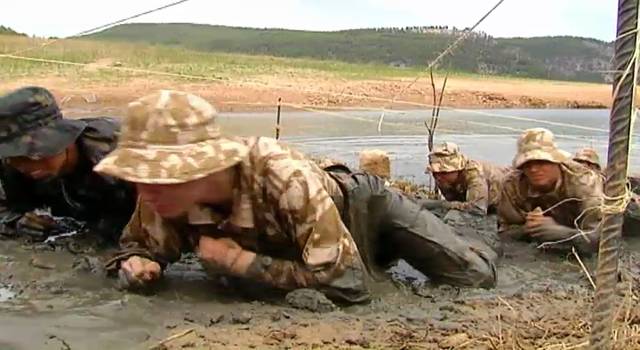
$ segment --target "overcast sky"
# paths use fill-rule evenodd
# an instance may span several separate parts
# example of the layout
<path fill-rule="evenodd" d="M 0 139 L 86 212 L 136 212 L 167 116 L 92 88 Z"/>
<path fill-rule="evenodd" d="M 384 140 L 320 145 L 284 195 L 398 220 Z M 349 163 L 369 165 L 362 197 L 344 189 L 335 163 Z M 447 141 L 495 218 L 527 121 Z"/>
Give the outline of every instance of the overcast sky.
<path fill-rule="evenodd" d="M 367 27 L 428 25 L 447 25 L 462 28 L 470 26 L 486 11 L 492 7 L 497 0 L 233 0 L 229 1 L 213 0 L 191 0 L 187 3 L 133 20 L 137 22 L 183 22 L 254 27 L 272 27 L 311 30 L 332 30 Z M 617 0 L 507 0 L 478 28 L 492 35 L 501 37 L 526 36 L 566 35 L 592 37 L 608 41 L 614 40 Z M 0 24 L 31 35 L 46 36 L 67 36 L 172 2 L 171 0 L 138 0 L 128 1 L 84 0 L 1 0 Z"/>

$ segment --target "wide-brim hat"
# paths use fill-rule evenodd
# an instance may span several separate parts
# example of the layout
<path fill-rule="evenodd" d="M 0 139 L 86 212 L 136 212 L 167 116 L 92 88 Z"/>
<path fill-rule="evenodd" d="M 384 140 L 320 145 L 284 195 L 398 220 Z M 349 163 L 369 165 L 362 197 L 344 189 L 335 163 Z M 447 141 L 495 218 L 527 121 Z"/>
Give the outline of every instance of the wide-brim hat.
<path fill-rule="evenodd" d="M 518 169 L 528 162 L 533 161 L 546 161 L 559 164 L 567 161 L 571 159 L 571 154 L 561 149 L 556 145 L 554 135 L 550 130 L 543 128 L 532 128 L 524 131 L 518 140 L 517 145 L 517 152 L 513 160 L 513 167 Z"/>
<path fill-rule="evenodd" d="M 132 182 L 151 184 L 177 184 L 197 180 L 233 166 L 242 161 L 248 152 L 248 147 L 242 143 L 229 138 L 218 138 L 181 146 L 156 146 L 132 147 L 131 145 L 119 146 L 95 167 L 95 171 Z"/>
<path fill-rule="evenodd" d="M 51 156 L 61 153 L 79 137 L 86 128 L 86 123 L 79 120 L 63 119 L 60 111 L 53 96 L 47 89 L 40 87 L 25 87 L 0 97 L 0 158 L 5 158 L 26 156 L 33 158 L 39 158 Z"/>
<path fill-rule="evenodd" d="M 215 121 L 216 111 L 208 102 L 198 96 L 178 91 L 163 90 L 159 92 L 142 98 L 129 104 L 127 116 L 123 122 L 120 138 L 116 149 L 106 157 L 95 167 L 95 171 L 136 183 L 157 184 L 177 184 L 197 180 L 235 165 L 242 161 L 249 152 L 249 148 L 241 139 L 223 136 Z"/>
<path fill-rule="evenodd" d="M 516 168 L 521 168 L 525 164 L 530 161 L 538 160 L 547 161 L 554 163 L 560 164 L 565 162 L 571 159 L 571 154 L 567 152 L 560 149 L 540 149 L 536 150 L 532 150 L 520 153 L 514 158 L 513 165 Z"/>

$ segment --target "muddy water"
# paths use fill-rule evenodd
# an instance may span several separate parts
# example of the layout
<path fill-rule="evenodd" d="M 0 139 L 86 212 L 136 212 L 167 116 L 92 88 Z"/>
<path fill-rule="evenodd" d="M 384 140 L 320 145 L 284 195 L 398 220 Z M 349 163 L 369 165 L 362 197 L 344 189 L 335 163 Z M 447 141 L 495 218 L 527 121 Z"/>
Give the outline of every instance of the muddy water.
<path fill-rule="evenodd" d="M 49 251 L 0 240 L 0 349 L 105 349 L 146 348 L 169 334 L 194 324 L 207 325 L 219 316 L 227 322 L 237 313 L 250 313 L 256 324 L 269 323 L 271 315 L 285 310 L 294 317 L 309 317 L 287 308 L 282 293 L 225 279 L 210 281 L 192 259 L 174 265 L 168 270 L 165 281 L 153 295 L 128 294 L 115 290 L 113 281 L 105 279 L 89 267 L 82 268 L 83 257 L 63 250 Z M 552 292 L 570 290 L 588 293 L 590 285 L 573 257 L 542 254 L 530 245 L 513 243 L 506 246 L 504 259 L 499 263 L 499 287 L 494 290 L 462 290 L 444 287 L 433 287 L 419 274 L 406 265 L 396 266 L 393 271 L 405 282 L 399 288 L 390 282 L 376 285 L 378 296 L 369 304 L 342 308 L 338 317 L 359 319 L 402 316 L 419 314 L 423 317 L 435 317 L 454 300 L 490 299 L 535 290 Z M 409 112 L 387 115 L 381 136 L 376 132 L 378 113 L 344 113 L 350 116 L 312 118 L 307 114 L 284 112 L 283 117 L 283 135 L 286 140 L 307 152 L 342 159 L 355 166 L 358 150 L 374 147 L 386 150 L 392 155 L 395 175 L 425 181 L 423 173 L 425 158 L 423 112 Z M 478 124 L 499 122 L 499 126 L 515 129 L 534 127 L 534 123 L 461 113 L 442 113 L 440 140 L 457 141 L 470 157 L 508 163 L 513 154 L 517 132 Z M 607 111 L 509 111 L 508 114 L 549 121 L 581 125 L 594 128 L 606 128 Z M 224 114 L 220 119 L 228 132 L 243 135 L 257 134 L 271 136 L 274 114 Z M 593 146 L 603 151 L 607 136 L 597 131 L 575 130 L 566 127 L 548 126 L 560 135 L 559 144 L 570 152 L 581 146 Z M 632 251 L 639 251 L 640 241 L 631 240 Z M 631 158 L 637 168 L 640 155 L 634 153 Z M 595 261 L 585 258 L 585 264 L 593 270 Z"/>
<path fill-rule="evenodd" d="M 282 113 L 282 139 L 295 145 L 305 152 L 316 155 L 328 155 L 346 161 L 349 165 L 357 166 L 357 153 L 364 149 L 377 148 L 387 151 L 392 159 L 393 176 L 411 179 L 423 184 L 427 179 L 424 171 L 426 159 L 426 130 L 424 122 L 431 112 L 416 111 L 389 112 L 385 116 L 380 135 L 377 129 L 380 113 L 359 111 L 334 112 L 330 115 L 322 115 L 315 113 L 286 111 Z M 608 110 L 485 110 L 464 112 L 442 111 L 435 142 L 450 141 L 458 143 L 463 151 L 472 159 L 488 160 L 501 164 L 510 164 L 516 149 L 516 141 L 520 130 L 536 127 L 545 127 L 556 133 L 559 146 L 571 153 L 583 147 L 592 147 L 599 151 L 604 163 L 608 139 Z M 220 119 L 225 130 L 232 134 L 274 136 L 275 113 L 222 114 Z M 635 151 L 640 148 L 640 127 L 636 124 L 635 137 L 631 156 L 632 170 L 640 173 L 640 153 Z M 521 118 L 531 119 L 536 121 L 526 121 Z M 604 131 L 589 130 L 599 129 Z"/>

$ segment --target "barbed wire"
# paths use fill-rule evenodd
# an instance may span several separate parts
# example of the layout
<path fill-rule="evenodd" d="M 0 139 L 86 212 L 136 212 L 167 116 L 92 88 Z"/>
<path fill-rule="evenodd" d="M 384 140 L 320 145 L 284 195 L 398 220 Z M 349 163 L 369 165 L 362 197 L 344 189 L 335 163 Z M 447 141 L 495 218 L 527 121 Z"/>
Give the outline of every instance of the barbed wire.
<path fill-rule="evenodd" d="M 450 53 L 465 39 L 487 18 L 506 0 L 499 0 L 496 4 L 477 21 L 472 27 L 465 29 L 462 35 L 453 42 L 429 64 L 425 70 L 425 72 L 429 71 L 435 67 L 439 62 L 443 58 Z M 398 96 L 402 96 L 406 91 L 418 82 L 422 75 L 419 74 L 398 93 L 394 95 L 389 104 L 388 107 L 383 107 L 378 126 L 379 124 L 378 132 L 381 132 L 381 128 L 382 122 L 385 116 L 385 110 L 390 109 Z"/>

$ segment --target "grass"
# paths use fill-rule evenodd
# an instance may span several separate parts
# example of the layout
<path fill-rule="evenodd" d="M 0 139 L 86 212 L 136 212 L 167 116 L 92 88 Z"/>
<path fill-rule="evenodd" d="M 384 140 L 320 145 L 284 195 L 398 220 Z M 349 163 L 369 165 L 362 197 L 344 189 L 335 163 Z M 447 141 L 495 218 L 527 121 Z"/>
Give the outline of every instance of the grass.
<path fill-rule="evenodd" d="M 124 67 L 226 79 L 254 77 L 268 75 L 272 76 L 289 75 L 312 77 L 318 74 L 347 79 L 363 79 L 397 77 L 411 77 L 418 73 L 419 69 L 401 69 L 372 64 L 352 64 L 335 61 L 329 61 L 234 54 L 197 52 L 174 47 L 78 40 L 65 40 L 40 49 L 25 52 L 24 56 L 46 59 L 68 61 L 86 64 L 108 60 L 112 62 L 120 62 Z M 0 79 L 4 80 L 44 75 L 69 76 L 88 75 L 100 80 L 110 78 L 114 75 L 121 75 L 126 73 L 103 70 L 98 72 L 81 67 L 23 61 L 3 58 L 0 67 Z M 0 39 L 0 53 L 5 54 L 40 46 L 44 40 L 3 35 Z"/>
<path fill-rule="evenodd" d="M 63 40 L 42 48 L 47 40 L 5 35 L 0 37 L 0 54 L 7 54 L 25 50 L 30 50 L 20 55 L 37 58 L 66 61 L 85 64 L 120 62 L 123 67 L 217 78 L 224 80 L 235 79 L 249 79 L 263 76 L 319 78 L 325 77 L 352 80 L 377 79 L 412 78 L 425 71 L 420 68 L 396 68 L 379 64 L 355 64 L 336 61 L 296 58 L 287 58 L 224 53 L 211 53 L 187 50 L 177 47 L 83 40 Z M 139 74 L 103 69 L 24 61 L 0 57 L 0 80 L 7 81 L 22 78 L 53 76 L 95 81 L 117 81 Z M 449 72 L 454 76 L 480 79 L 483 76 L 462 72 Z"/>

